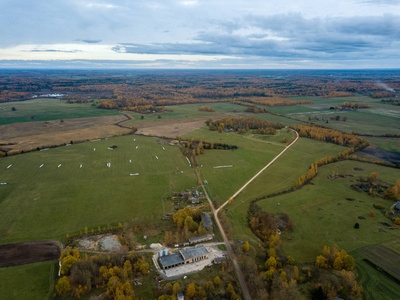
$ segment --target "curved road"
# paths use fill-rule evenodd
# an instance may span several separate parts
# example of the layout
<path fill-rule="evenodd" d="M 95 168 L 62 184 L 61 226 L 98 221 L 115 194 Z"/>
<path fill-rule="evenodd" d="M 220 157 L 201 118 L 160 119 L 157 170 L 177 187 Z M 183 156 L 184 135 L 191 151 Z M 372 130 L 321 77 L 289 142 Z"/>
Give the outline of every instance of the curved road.
<path fill-rule="evenodd" d="M 210 205 L 212 211 L 214 215 L 215 220 L 223 238 L 228 253 L 232 261 L 240 283 L 245 300 L 251 300 L 250 294 L 244 279 L 244 277 L 238 263 L 228 239 L 218 217 L 218 213 L 226 204 L 230 202 L 241 192 L 256 178 L 266 169 L 274 162 L 288 149 L 298 140 L 299 136 L 295 130 L 296 135 L 296 139 L 282 151 L 272 160 L 247 182 L 233 195 L 216 210 L 204 186 L 203 181 L 200 176 L 197 168 L 195 171 L 197 176 L 200 182 L 206 197 Z"/>

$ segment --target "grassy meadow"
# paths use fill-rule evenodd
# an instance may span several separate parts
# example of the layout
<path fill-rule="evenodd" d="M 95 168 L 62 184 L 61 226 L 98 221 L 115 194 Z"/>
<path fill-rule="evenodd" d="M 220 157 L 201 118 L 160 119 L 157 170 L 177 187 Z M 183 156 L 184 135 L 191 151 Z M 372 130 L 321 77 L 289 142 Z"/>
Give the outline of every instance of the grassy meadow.
<path fill-rule="evenodd" d="M 0 162 L 0 182 L 4 182 L 8 185 L 0 185 L 0 243 L 40 239 L 58 239 L 64 236 L 81 230 L 86 226 L 90 228 L 133 219 L 142 220 L 143 222 L 155 220 L 166 212 L 171 212 L 171 206 L 168 202 L 163 206 L 160 198 L 174 190 L 179 191 L 196 186 L 196 181 L 192 170 L 178 148 L 160 143 L 154 138 L 131 135 L 93 142 L 89 142 L 2 158 Z M 184 174 L 174 174 L 178 166 Z M 118 146 L 113 150 L 107 149 L 114 145 Z M 139 176 L 129 176 L 138 172 Z"/>
<path fill-rule="evenodd" d="M 238 150 L 206 150 L 204 154 L 199 156 L 197 159 L 203 178 L 208 181 L 208 189 L 212 198 L 219 198 L 220 203 L 224 202 L 274 157 L 284 149 L 285 145 L 281 143 L 268 143 L 255 139 L 251 139 L 244 136 L 232 133 L 211 131 L 206 127 L 197 130 L 185 135 L 186 138 L 191 138 L 207 140 L 215 142 L 221 142 L 238 146 Z M 231 167 L 213 168 L 221 166 L 231 166 Z"/>
<path fill-rule="evenodd" d="M 369 164 L 350 161 L 342 161 L 319 168 L 319 174 L 309 184 L 294 192 L 260 201 L 258 203 L 264 210 L 273 213 L 288 213 L 294 222 L 296 229 L 292 232 L 287 232 L 282 235 L 282 248 L 287 254 L 292 255 L 298 262 L 312 262 L 321 251 L 324 245 L 329 245 L 337 244 L 349 252 L 365 246 L 398 239 L 400 235 L 399 231 L 389 229 L 380 223 L 390 222 L 384 215 L 384 211 L 389 209 L 393 202 L 381 200 L 370 196 L 366 193 L 360 193 L 349 186 L 360 176 L 366 177 L 372 172 L 378 172 L 381 180 L 393 184 L 400 176 L 400 170 Z M 347 175 L 353 175 L 354 177 L 331 179 L 327 178 L 334 171 Z M 379 204 L 385 206 L 383 210 L 374 209 L 373 204 Z M 368 212 L 372 209 L 376 213 L 375 217 L 370 217 Z M 361 227 L 357 230 L 353 227 L 357 221 Z M 360 168 L 364 171 L 357 171 L 353 168 Z M 358 219 L 359 215 L 366 219 Z M 350 201 L 345 198 L 355 199 Z"/>
<path fill-rule="evenodd" d="M 335 145 L 304 138 L 299 138 L 297 142 L 289 149 L 276 161 L 240 193 L 231 205 L 227 205 L 228 212 L 227 214 L 231 222 L 233 229 L 235 238 L 244 239 L 251 237 L 254 245 L 258 245 L 258 241 L 249 229 L 247 222 L 247 211 L 250 201 L 256 198 L 274 193 L 281 192 L 294 186 L 297 179 L 307 171 L 310 165 L 316 159 L 328 156 L 334 156 L 347 148 Z"/>
<path fill-rule="evenodd" d="M 143 120 L 141 119 L 142 115 L 140 114 L 131 112 L 130 114 L 133 116 L 134 120 L 126 122 L 127 124 L 131 123 L 144 122 L 153 122 L 162 120 L 179 119 L 185 118 L 204 117 L 211 117 L 215 114 L 220 114 L 222 113 L 235 115 L 239 116 L 246 108 L 246 107 L 234 104 L 227 102 L 220 102 L 216 103 L 208 103 L 179 105 L 169 106 L 165 106 L 165 112 L 158 114 L 143 115 Z M 199 111 L 200 106 L 208 106 L 214 109 L 216 112 L 209 112 Z M 161 115 L 161 119 L 158 118 L 158 115 Z M 236 113 L 232 112 L 236 109 Z"/>
<path fill-rule="evenodd" d="M 118 111 L 112 110 L 99 109 L 95 106 L 91 106 L 91 104 L 67 104 L 65 100 L 61 100 L 52 98 L 39 98 L 30 100 L 17 102 L 0 103 L 0 125 L 22 122 L 39 121 L 45 121 L 61 119 L 80 118 L 88 117 L 111 116 L 120 114 Z M 11 110 L 12 106 L 16 108 L 16 112 Z M 34 119 L 30 118 L 34 115 Z"/>
<path fill-rule="evenodd" d="M 4 268 L 0 268 L 0 298 L 9 300 L 32 299 L 53 299 L 52 293 L 54 286 L 54 276 L 57 269 L 56 261 L 48 261 Z"/>

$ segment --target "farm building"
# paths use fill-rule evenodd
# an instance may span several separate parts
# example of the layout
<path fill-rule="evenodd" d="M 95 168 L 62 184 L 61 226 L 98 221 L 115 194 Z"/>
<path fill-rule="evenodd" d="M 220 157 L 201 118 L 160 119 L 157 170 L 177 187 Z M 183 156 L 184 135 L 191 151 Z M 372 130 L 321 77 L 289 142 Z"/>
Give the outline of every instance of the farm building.
<path fill-rule="evenodd" d="M 194 204 L 198 204 L 199 202 L 199 198 L 197 197 L 191 197 L 191 203 Z"/>
<path fill-rule="evenodd" d="M 178 293 L 177 296 L 177 300 L 184 300 L 184 294 L 182 293 Z"/>
<path fill-rule="evenodd" d="M 193 263 L 198 261 L 203 260 L 208 258 L 208 251 L 203 245 L 199 246 L 190 248 L 186 248 L 179 251 L 183 258 L 186 264 L 187 263 Z"/>
<path fill-rule="evenodd" d="M 202 214 L 201 219 L 203 223 L 204 228 L 207 230 L 212 230 L 212 226 L 213 226 L 212 220 L 209 213 L 207 212 L 206 212 Z"/>
<path fill-rule="evenodd" d="M 189 243 L 191 244 L 195 244 L 207 241 L 211 241 L 213 239 L 214 235 L 212 234 L 208 234 L 203 236 L 193 237 L 189 238 Z"/>
<path fill-rule="evenodd" d="M 395 209 L 398 210 L 400 210 L 400 201 L 397 201 L 396 206 L 395 204 Z"/>
<path fill-rule="evenodd" d="M 173 254 L 167 254 L 163 253 L 161 257 L 159 254 L 159 258 L 163 269 L 168 269 L 189 263 L 192 263 L 203 260 L 208 258 L 208 251 L 203 245 L 195 247 L 180 249 L 179 253 Z"/>

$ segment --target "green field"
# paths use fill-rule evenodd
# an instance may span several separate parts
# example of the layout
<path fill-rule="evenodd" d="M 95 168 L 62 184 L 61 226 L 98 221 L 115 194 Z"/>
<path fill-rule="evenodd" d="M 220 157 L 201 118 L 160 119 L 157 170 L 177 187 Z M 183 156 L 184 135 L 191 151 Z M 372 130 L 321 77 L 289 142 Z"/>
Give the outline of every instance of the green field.
<path fill-rule="evenodd" d="M 400 238 L 400 231 L 390 230 L 380 223 L 391 222 L 384 215 L 383 211 L 374 209 L 372 204 L 381 203 L 387 211 L 393 202 L 380 200 L 365 193 L 359 193 L 349 186 L 360 176 L 368 176 L 372 171 L 380 174 L 379 178 L 386 182 L 393 184 L 400 176 L 400 170 L 351 161 L 343 161 L 319 168 L 319 175 L 312 180 L 312 184 L 307 185 L 297 191 L 258 202 L 263 210 L 274 213 L 286 212 L 290 215 L 296 227 L 293 233 L 284 233 L 282 247 L 286 253 L 293 256 L 299 262 L 312 262 L 324 246 L 337 244 L 346 251 L 350 251 L 373 244 Z M 327 177 L 334 171 L 348 175 L 355 176 L 332 180 Z M 376 212 L 376 216 L 372 218 L 368 216 L 371 209 Z M 357 221 L 361 225 L 359 230 L 352 228 Z M 354 168 L 361 168 L 365 171 L 355 171 Z M 345 199 L 353 197 L 354 201 L 349 201 Z M 361 215 L 365 220 L 357 219 Z"/>
<path fill-rule="evenodd" d="M 233 227 L 235 238 L 244 239 L 247 237 L 253 237 L 254 243 L 258 244 L 258 240 L 253 235 L 248 227 L 247 220 L 247 212 L 248 206 L 251 200 L 269 194 L 283 191 L 294 186 L 297 179 L 308 170 L 309 166 L 316 159 L 328 156 L 334 156 L 347 148 L 335 145 L 304 138 L 299 138 L 299 140 L 275 162 L 256 179 L 236 198 L 231 205 L 227 206 L 229 218 Z"/>
<path fill-rule="evenodd" d="M 308 121 L 309 117 L 327 118 L 329 122 L 321 121 L 315 121 L 318 123 L 341 131 L 350 132 L 354 131 L 363 134 L 381 135 L 386 134 L 399 134 L 400 122 L 400 108 L 395 106 L 381 104 L 380 100 L 365 96 L 359 95 L 352 97 L 338 97 L 334 98 L 312 97 L 293 97 L 292 100 L 310 100 L 315 103 L 311 104 L 294 106 L 268 107 L 270 111 L 295 118 L 304 121 Z M 369 104 L 372 108 L 365 109 L 361 109 L 357 111 L 340 111 L 330 110 L 329 107 L 339 106 L 346 101 L 351 102 Z M 347 117 L 347 122 L 330 120 L 328 118 L 338 116 L 342 117 Z"/>
<path fill-rule="evenodd" d="M 373 137 L 362 137 L 366 140 L 371 144 L 377 145 L 376 146 L 377 149 L 392 151 L 400 152 L 400 138 L 393 138 Z"/>
<path fill-rule="evenodd" d="M 118 111 L 112 110 L 99 109 L 95 106 L 91 106 L 91 104 L 68 104 L 63 100 L 48 98 L 38 98 L 38 99 L 16 102 L 0 103 L 0 125 L 22 122 L 39 121 L 45 121 L 61 119 L 108 116 L 121 114 Z M 16 108 L 16 111 L 11 111 L 12 106 Z M 34 119 L 30 118 L 34 115 Z"/>
<path fill-rule="evenodd" d="M 157 114 L 144 115 L 143 121 L 141 118 L 142 114 L 132 113 L 131 114 L 135 119 L 126 123 L 151 122 L 164 120 L 175 119 L 189 118 L 198 117 L 211 117 L 215 114 L 219 114 L 223 113 L 235 115 L 239 116 L 246 108 L 246 107 L 234 104 L 227 102 L 220 102 L 216 103 L 210 103 L 192 104 L 169 106 L 165 106 L 165 112 Z M 199 111 L 200 106 L 208 106 L 214 109 L 216 112 L 209 112 Z M 236 108 L 237 113 L 232 112 Z M 158 119 L 158 115 L 161 115 L 161 119 Z"/>
<path fill-rule="evenodd" d="M 54 288 L 54 274 L 56 267 L 56 263 L 53 261 L 47 261 L 45 262 L 41 262 L 18 266 L 4 268 L 0 268 L 0 298 L 9 300 L 32 299 L 52 299 L 52 292 L 48 292 Z"/>
<path fill-rule="evenodd" d="M 400 294 L 399 290 L 400 286 L 372 267 L 362 260 L 365 256 L 356 251 L 356 252 L 350 254 L 354 257 L 356 262 L 357 280 L 362 285 L 363 289 L 363 299 L 373 299 L 379 300 L 394 299 L 392 300 L 398 299 Z"/>
<path fill-rule="evenodd" d="M 240 135 L 232 133 L 211 131 L 206 127 L 197 130 L 185 135 L 189 139 L 191 138 L 207 140 L 215 142 L 223 142 L 229 144 L 237 145 L 238 149 L 233 151 L 229 150 L 206 150 L 204 154 L 198 157 L 198 163 L 201 167 L 202 177 L 208 181 L 208 188 L 212 197 L 218 197 L 222 203 L 226 201 L 229 197 L 252 177 L 275 156 L 284 149 L 285 145 L 280 143 L 272 144 L 263 142 L 256 139 L 250 139 Z M 231 166 L 233 167 L 213 168 L 220 166 Z"/>
<path fill-rule="evenodd" d="M 0 186 L 0 243 L 13 241 L 43 239 L 58 239 L 87 227 L 91 228 L 112 223 L 135 219 L 145 222 L 156 221 L 164 212 L 171 212 L 171 206 L 168 202 L 163 206 L 159 199 L 174 190 L 179 191 L 196 186 L 196 181 L 192 170 L 178 148 L 158 143 L 155 138 L 131 135 L 93 142 L 89 142 L 29 153 L 0 159 L 0 181 L 8 184 Z M 174 174 L 178 166 L 183 174 Z M 114 145 L 119 147 L 113 150 L 107 148 Z M 138 172 L 140 176 L 129 176 Z M 107 163 L 111 163 L 111 167 L 107 167 Z"/>

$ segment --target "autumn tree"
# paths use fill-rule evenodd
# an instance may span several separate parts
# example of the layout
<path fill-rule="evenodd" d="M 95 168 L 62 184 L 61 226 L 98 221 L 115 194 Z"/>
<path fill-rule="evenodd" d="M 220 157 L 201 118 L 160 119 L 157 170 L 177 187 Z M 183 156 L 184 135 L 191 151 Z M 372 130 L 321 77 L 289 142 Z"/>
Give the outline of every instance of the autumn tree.
<path fill-rule="evenodd" d="M 66 276 L 62 276 L 58 281 L 55 287 L 56 291 L 58 295 L 63 295 L 71 291 L 70 282 L 69 284 L 68 277 Z"/>
<path fill-rule="evenodd" d="M 196 294 L 196 286 L 194 282 L 190 284 L 189 285 L 187 288 L 186 293 L 186 297 L 190 299 L 192 299 Z"/>
<path fill-rule="evenodd" d="M 250 248 L 249 242 L 247 240 L 242 246 L 242 248 L 245 253 L 249 252 Z"/>
<path fill-rule="evenodd" d="M 218 287 L 219 287 L 221 283 L 221 278 L 220 280 L 219 276 L 216 276 L 213 281 L 214 281 L 214 285 Z"/>
<path fill-rule="evenodd" d="M 174 295 L 178 295 L 177 294 L 182 292 L 182 289 L 179 283 L 180 282 L 177 282 L 173 285 L 172 290 Z"/>

